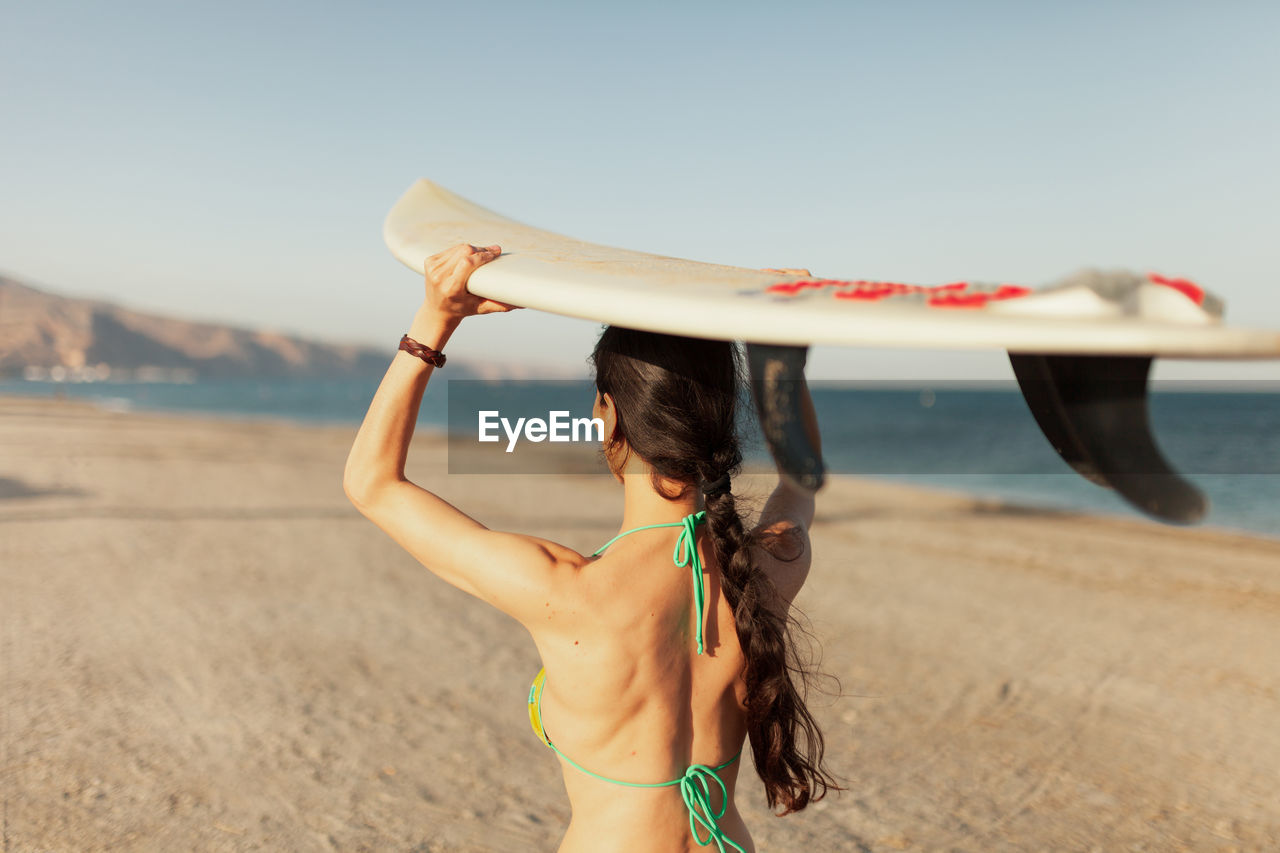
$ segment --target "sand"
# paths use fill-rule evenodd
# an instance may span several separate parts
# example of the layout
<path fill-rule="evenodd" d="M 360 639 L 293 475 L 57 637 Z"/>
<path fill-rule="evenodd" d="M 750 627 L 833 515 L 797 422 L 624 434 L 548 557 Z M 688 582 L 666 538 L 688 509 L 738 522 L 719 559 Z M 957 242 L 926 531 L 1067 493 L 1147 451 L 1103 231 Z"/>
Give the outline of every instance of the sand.
<path fill-rule="evenodd" d="M 521 626 L 431 576 L 347 504 L 339 480 L 354 428 L 103 412 L 77 402 L 0 399 L 0 783 L 4 851 L 192 850 L 405 851 L 554 850 L 569 815 L 556 761 L 529 731 L 524 702 L 538 659 Z M 865 481 L 839 479 L 820 495 L 813 575 L 799 602 L 842 693 L 813 699 L 827 734 L 830 763 L 849 789 L 791 817 L 773 818 L 744 771 L 744 812 L 761 851 L 1273 850 L 1280 844 L 1280 543 L 1226 533 L 1039 511 Z M 423 435 L 414 448 L 409 474 L 488 523 L 592 549 L 616 530 L 621 497 L 604 477 L 447 477 L 442 441 Z"/>

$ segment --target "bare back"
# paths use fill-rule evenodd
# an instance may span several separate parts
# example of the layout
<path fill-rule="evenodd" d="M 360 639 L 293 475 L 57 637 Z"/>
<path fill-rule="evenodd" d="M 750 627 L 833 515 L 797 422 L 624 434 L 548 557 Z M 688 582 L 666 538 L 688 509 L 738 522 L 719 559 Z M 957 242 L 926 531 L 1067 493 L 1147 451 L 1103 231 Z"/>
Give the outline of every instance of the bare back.
<path fill-rule="evenodd" d="M 744 664 L 732 610 L 721 592 L 721 573 L 705 526 L 697 534 L 706 594 L 703 634 L 705 653 L 698 655 L 691 571 L 674 565 L 671 551 L 678 532 L 670 528 L 647 529 L 619 540 L 601 558 L 586 560 L 554 599 L 543 604 L 544 616 L 528 624 L 547 671 L 542 701 L 542 724 L 559 750 L 587 770 L 616 781 L 653 784 L 680 778 L 692 764 L 718 768 L 739 754 L 746 738 Z M 561 762 L 574 816 L 561 847 L 562 853 L 591 850 L 666 851 L 699 850 L 690 834 L 689 812 L 673 787 L 622 788 Z M 761 548 L 753 555 L 759 567 L 770 573 L 788 605 L 808 569 L 808 548 L 783 562 Z M 717 774 L 726 786 L 729 803 L 718 826 L 747 850 L 755 849 L 733 803 L 741 763 L 735 761 Z M 768 504 L 762 520 L 804 533 L 791 519 L 768 518 Z M 721 798 L 717 789 L 712 799 L 717 809 Z"/>

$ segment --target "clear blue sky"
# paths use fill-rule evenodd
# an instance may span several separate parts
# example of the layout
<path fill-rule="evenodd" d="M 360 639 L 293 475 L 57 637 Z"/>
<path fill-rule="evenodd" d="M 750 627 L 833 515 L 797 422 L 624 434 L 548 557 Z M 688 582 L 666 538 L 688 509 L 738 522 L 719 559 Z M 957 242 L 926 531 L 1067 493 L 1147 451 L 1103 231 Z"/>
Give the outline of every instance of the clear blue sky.
<path fill-rule="evenodd" d="M 745 266 L 807 266 L 822 275 L 936 282 L 963 277 L 1042 283 L 1085 265 L 1120 266 L 1190 276 L 1226 297 L 1234 321 L 1280 328 L 1280 5 L 1271 2 L 1031 3 L 1024 2 L 718 3 L 68 3 L 5 3 L 0 38 L 0 270 L 63 292 L 106 297 L 140 308 L 391 346 L 407 324 L 419 296 L 418 281 L 391 258 L 380 241 L 381 220 L 399 193 L 421 175 L 518 219 L 592 241 Z M 464 325 L 450 355 L 581 364 L 596 326 L 521 311 Z M 820 375 L 1000 373 L 1000 357 L 821 350 L 813 360 Z"/>

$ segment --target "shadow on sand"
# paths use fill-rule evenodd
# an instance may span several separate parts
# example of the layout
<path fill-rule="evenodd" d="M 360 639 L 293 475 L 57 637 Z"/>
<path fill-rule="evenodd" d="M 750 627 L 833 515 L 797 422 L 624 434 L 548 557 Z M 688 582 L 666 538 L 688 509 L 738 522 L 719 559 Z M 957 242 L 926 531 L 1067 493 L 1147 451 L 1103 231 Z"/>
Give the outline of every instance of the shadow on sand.
<path fill-rule="evenodd" d="M 22 480 L 14 478 L 0 476 L 0 500 L 7 500 L 56 496 L 67 497 L 85 497 L 90 494 L 78 488 L 55 486 L 42 487 L 29 484 Z"/>

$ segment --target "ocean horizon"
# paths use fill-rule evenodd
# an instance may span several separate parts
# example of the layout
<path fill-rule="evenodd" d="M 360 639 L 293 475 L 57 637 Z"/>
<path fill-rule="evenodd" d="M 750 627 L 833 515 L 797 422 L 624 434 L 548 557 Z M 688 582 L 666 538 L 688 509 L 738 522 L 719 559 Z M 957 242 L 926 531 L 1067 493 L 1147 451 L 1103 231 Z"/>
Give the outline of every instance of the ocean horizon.
<path fill-rule="evenodd" d="M 819 417 L 827 466 L 831 472 L 947 489 L 1040 509 L 1071 511 L 1145 519 L 1110 490 L 1096 487 L 1069 469 L 1044 439 L 1012 383 L 971 385 L 944 382 L 844 383 L 810 382 Z M 1280 394 L 1190 386 L 1177 390 L 1154 390 L 1148 407 L 1156 439 L 1165 455 L 1210 498 L 1211 510 L 1202 524 L 1280 538 Z M 302 424 L 358 425 L 382 376 L 333 379 L 276 379 L 197 380 L 189 383 L 111 382 L 78 383 L 0 380 L 0 394 L 85 400 L 111 411 L 168 412 L 218 417 L 280 419 Z M 589 416 L 592 390 L 589 380 L 496 382 L 458 380 L 430 385 L 420 411 L 419 426 L 445 431 L 461 429 L 457 411 L 450 425 L 450 384 L 493 395 L 494 406 L 534 411 L 567 410 L 575 416 Z M 765 463 L 769 460 L 756 431 L 748 429 L 745 451 L 750 462 Z"/>

